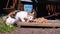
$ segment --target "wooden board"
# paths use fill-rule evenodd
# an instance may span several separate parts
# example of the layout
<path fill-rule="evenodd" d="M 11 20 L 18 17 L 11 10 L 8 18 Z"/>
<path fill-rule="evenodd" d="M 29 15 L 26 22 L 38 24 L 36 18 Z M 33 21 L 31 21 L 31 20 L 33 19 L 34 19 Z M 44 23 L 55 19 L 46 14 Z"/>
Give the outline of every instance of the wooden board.
<path fill-rule="evenodd" d="M 36 22 L 37 23 L 33 22 L 28 22 L 30 23 L 24 22 L 18 22 L 17 25 L 20 26 L 42 26 L 53 27 L 60 27 L 60 20 L 47 20 L 51 22 L 46 23 L 42 23 Z"/>
<path fill-rule="evenodd" d="M 4 11 L 8 13 L 12 12 L 16 9 L 12 8 L 3 8 Z"/>

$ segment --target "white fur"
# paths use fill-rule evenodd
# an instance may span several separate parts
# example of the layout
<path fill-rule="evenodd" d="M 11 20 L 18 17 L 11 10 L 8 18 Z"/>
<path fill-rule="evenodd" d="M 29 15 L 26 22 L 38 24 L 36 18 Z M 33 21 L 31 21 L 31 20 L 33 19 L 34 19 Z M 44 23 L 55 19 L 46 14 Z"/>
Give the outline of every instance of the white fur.
<path fill-rule="evenodd" d="M 8 18 L 6 20 L 6 25 L 10 25 L 15 23 L 13 22 L 17 21 L 15 19 L 10 17 L 9 15 Z"/>
<path fill-rule="evenodd" d="M 18 20 L 21 19 L 22 22 L 25 22 L 24 18 L 28 18 L 26 19 L 30 20 L 29 16 L 30 17 L 29 15 L 28 17 L 28 12 L 24 11 L 21 11 L 17 13 L 15 17 L 17 21 Z M 32 18 L 31 19 L 32 21 Z"/>

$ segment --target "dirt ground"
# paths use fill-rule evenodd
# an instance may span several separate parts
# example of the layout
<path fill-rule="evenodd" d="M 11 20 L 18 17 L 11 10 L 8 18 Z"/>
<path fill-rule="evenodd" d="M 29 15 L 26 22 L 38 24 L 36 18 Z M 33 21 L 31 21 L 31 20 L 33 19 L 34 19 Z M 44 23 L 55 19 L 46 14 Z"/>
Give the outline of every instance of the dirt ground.
<path fill-rule="evenodd" d="M 18 27 L 13 31 L 12 32 L 0 33 L 1 34 L 60 34 L 60 28 L 22 28 Z"/>

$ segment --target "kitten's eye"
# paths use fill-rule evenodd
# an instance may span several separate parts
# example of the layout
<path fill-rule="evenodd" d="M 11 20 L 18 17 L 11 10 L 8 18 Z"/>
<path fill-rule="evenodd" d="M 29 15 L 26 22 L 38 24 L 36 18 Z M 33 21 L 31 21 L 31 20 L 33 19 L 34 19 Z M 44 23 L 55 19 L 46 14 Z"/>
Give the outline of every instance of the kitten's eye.
<path fill-rule="evenodd" d="M 30 16 L 29 18 L 31 18 Z"/>
<path fill-rule="evenodd" d="M 34 17 L 30 16 L 29 19 L 30 17 L 30 19 Z"/>

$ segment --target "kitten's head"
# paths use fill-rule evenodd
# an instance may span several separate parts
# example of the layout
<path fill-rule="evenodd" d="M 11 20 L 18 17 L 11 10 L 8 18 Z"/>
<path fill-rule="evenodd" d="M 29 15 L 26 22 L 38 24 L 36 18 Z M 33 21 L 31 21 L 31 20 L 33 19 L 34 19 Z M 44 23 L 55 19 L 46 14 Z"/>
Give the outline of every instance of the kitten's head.
<path fill-rule="evenodd" d="M 33 12 L 29 14 L 28 19 L 29 20 L 33 20 L 34 18 L 34 12 Z"/>
<path fill-rule="evenodd" d="M 30 16 L 34 17 L 34 13 L 33 11 L 30 15 Z"/>

